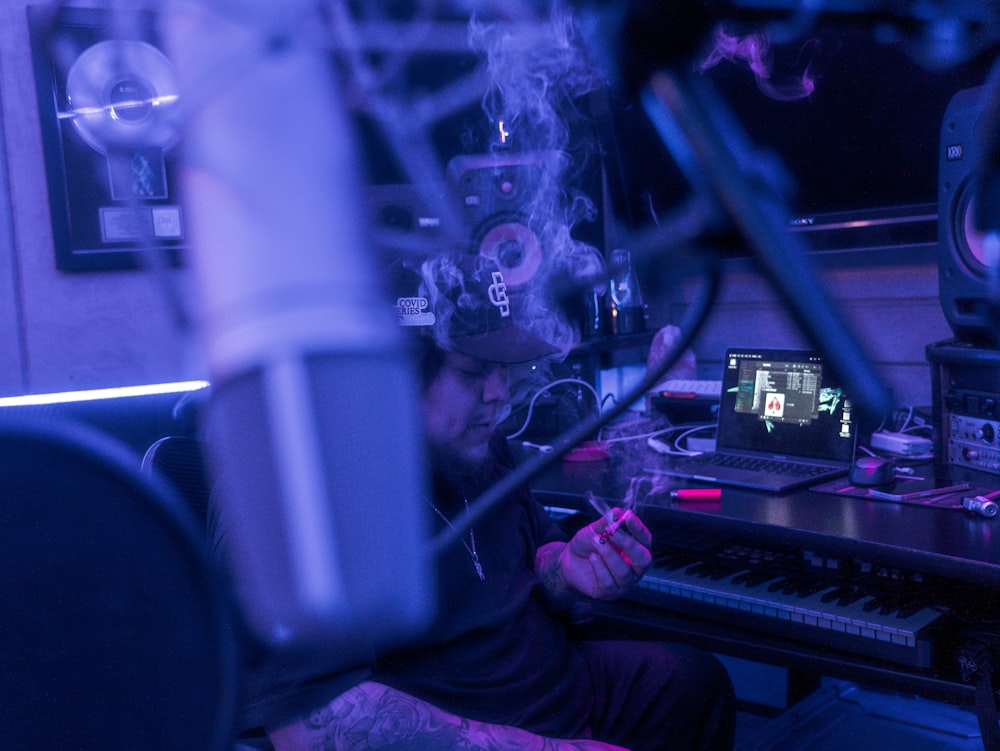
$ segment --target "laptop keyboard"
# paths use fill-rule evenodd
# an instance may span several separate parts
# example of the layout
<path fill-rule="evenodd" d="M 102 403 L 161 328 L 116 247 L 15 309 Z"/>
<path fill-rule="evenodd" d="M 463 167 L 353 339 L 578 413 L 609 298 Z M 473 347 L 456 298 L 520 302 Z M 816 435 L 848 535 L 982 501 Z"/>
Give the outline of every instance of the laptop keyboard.
<path fill-rule="evenodd" d="M 681 462 L 682 466 L 702 467 L 707 466 L 723 466 L 790 477 L 808 477 L 817 475 L 829 471 L 826 467 L 779 460 L 740 456 L 728 454 L 707 454 L 700 457 L 692 457 Z"/>

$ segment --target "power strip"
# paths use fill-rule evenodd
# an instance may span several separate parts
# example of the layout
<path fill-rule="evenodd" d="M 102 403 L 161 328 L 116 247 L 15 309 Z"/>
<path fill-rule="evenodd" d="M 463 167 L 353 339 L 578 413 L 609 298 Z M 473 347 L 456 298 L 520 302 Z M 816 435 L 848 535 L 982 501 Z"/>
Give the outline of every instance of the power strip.
<path fill-rule="evenodd" d="M 878 431 L 872 434 L 870 443 L 873 450 L 880 450 L 898 456 L 919 456 L 929 454 L 932 450 L 932 443 L 929 439 L 902 433 L 887 431 Z"/>

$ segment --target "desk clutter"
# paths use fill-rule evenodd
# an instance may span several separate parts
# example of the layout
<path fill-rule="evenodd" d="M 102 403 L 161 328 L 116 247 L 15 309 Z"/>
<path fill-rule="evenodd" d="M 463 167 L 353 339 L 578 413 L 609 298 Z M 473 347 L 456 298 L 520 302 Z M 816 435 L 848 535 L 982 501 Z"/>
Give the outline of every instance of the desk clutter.
<path fill-rule="evenodd" d="M 865 487 L 852 484 L 848 478 L 840 478 L 819 484 L 811 489 L 815 492 L 873 500 L 912 504 L 928 507 L 975 511 L 965 501 L 969 499 L 981 498 L 987 500 L 996 492 L 996 485 L 978 481 L 943 479 L 918 474 L 913 476 L 899 475 L 889 484 L 876 487 Z M 981 514 L 989 517 L 996 516 L 995 512 Z"/>

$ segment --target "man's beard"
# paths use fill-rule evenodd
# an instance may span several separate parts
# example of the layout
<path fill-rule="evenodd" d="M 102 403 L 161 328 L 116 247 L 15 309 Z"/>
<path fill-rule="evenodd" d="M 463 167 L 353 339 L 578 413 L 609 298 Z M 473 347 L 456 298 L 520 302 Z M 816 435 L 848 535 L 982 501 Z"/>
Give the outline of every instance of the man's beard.
<path fill-rule="evenodd" d="M 431 466 L 434 476 L 454 485 L 464 496 L 470 499 L 479 495 L 492 485 L 496 478 L 496 466 L 492 451 L 488 450 L 483 459 L 474 459 L 460 453 L 450 446 L 431 443 L 428 448 Z"/>

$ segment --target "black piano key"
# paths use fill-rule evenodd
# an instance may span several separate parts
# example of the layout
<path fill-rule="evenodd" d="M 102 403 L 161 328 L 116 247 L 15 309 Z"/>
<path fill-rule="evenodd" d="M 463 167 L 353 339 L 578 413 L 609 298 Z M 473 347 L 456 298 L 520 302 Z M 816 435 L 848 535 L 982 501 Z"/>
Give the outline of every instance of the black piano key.
<path fill-rule="evenodd" d="M 685 573 L 692 576 L 704 577 L 708 577 L 712 571 L 712 561 L 699 561 L 690 565 L 684 569 Z"/>
<path fill-rule="evenodd" d="M 717 565 L 714 570 L 710 575 L 711 580 L 719 580 L 730 577 L 743 571 L 745 567 L 741 564 L 733 562 L 728 562 Z"/>
<path fill-rule="evenodd" d="M 770 583 L 767 588 L 768 592 L 774 593 L 784 589 L 787 585 L 788 579 L 784 577 L 782 577 Z"/>
<path fill-rule="evenodd" d="M 850 605 L 867 596 L 866 591 L 861 587 L 855 585 L 851 585 L 843 590 L 843 593 L 836 603 L 840 606 L 843 607 Z"/>
<path fill-rule="evenodd" d="M 907 601 L 899 604 L 896 615 L 900 619 L 911 617 L 925 607 L 925 603 L 914 601 Z"/>
<path fill-rule="evenodd" d="M 657 567 L 672 571 L 682 568 L 691 564 L 699 559 L 690 553 L 686 552 L 672 552 L 660 556 L 655 559 L 653 564 Z"/>
<path fill-rule="evenodd" d="M 842 598 L 845 587 L 838 587 L 823 594 L 820 599 L 824 603 L 829 603 L 836 599 L 839 604 L 841 596 Z"/>
<path fill-rule="evenodd" d="M 772 579 L 781 575 L 765 569 L 759 569 L 744 571 L 733 577 L 733 584 L 742 584 L 748 588 L 757 587 Z"/>
<path fill-rule="evenodd" d="M 795 595 L 802 588 L 803 582 L 798 578 L 790 578 L 785 580 L 785 584 L 781 589 L 781 593 L 788 595 Z"/>
<path fill-rule="evenodd" d="M 798 587 L 796 588 L 795 593 L 798 597 L 803 598 L 808 597 L 828 587 L 829 584 L 817 578 L 805 579 L 801 580 Z"/>

